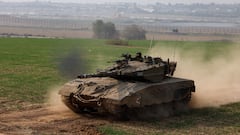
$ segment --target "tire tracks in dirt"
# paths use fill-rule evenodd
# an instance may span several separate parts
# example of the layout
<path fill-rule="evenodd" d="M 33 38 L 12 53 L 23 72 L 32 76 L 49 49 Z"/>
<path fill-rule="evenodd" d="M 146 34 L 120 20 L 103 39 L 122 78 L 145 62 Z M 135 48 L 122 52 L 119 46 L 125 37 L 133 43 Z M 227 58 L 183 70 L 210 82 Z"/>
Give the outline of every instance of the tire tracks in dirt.
<path fill-rule="evenodd" d="M 56 107 L 51 107 L 43 105 L 34 105 L 26 107 L 20 110 L 5 110 L 2 108 L 0 108 L 0 135 L 22 135 L 49 134 L 54 135 L 52 134 L 63 135 L 80 135 L 78 134 L 85 135 L 101 135 L 98 131 L 98 127 L 107 123 L 108 121 L 100 118 L 92 117 L 88 117 L 80 115 L 75 114 L 67 109 L 63 109 L 59 110 L 56 105 Z"/>

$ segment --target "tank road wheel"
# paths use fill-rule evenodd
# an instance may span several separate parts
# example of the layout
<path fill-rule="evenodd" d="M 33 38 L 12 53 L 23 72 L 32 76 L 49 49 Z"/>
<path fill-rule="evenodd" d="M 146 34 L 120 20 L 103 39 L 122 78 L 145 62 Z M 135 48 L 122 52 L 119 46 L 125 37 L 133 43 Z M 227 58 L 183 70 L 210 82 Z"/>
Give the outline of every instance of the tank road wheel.
<path fill-rule="evenodd" d="M 187 112 L 189 109 L 189 105 L 188 105 L 191 99 L 191 92 L 188 92 L 186 96 L 181 100 L 177 101 L 174 101 L 173 109 L 176 115 L 177 114 L 184 112 Z"/>
<path fill-rule="evenodd" d="M 117 120 L 121 120 L 125 121 L 129 120 L 129 118 L 127 114 L 128 114 L 127 110 L 128 112 L 128 108 L 127 105 L 124 105 L 119 107 L 114 111 L 116 111 L 114 115 L 114 116 Z"/>
<path fill-rule="evenodd" d="M 83 108 L 82 108 L 78 105 L 76 100 L 73 96 L 73 92 L 72 94 L 69 95 L 71 96 L 62 96 L 62 100 L 65 105 L 70 109 L 76 113 L 81 113 L 83 110 Z"/>
<path fill-rule="evenodd" d="M 159 120 L 170 116 L 174 114 L 173 109 L 173 103 L 171 102 L 168 103 L 156 104 L 143 107 L 135 108 L 133 108 L 128 112 L 131 117 L 130 118 L 134 120 Z"/>

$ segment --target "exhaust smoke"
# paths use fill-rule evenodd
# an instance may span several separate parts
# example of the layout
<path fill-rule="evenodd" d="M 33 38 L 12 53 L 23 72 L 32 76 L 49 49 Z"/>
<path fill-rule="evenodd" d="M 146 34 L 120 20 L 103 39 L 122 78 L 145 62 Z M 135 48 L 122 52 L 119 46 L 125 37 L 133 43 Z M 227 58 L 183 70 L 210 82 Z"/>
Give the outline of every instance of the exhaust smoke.
<path fill-rule="evenodd" d="M 84 67 L 86 66 L 85 62 L 83 58 L 84 56 L 81 50 L 77 49 L 76 49 L 69 51 L 67 55 L 61 57 L 56 61 L 60 64 L 58 64 L 58 69 L 61 75 L 67 79 L 72 79 L 76 78 L 76 77 L 84 72 L 86 68 Z"/>

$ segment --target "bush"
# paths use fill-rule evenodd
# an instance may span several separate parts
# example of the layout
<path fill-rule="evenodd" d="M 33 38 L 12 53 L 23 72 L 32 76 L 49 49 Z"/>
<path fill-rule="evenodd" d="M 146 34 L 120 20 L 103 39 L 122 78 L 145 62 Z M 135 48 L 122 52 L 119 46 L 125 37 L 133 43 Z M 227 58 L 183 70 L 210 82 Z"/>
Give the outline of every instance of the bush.
<path fill-rule="evenodd" d="M 131 26 L 127 26 L 123 31 L 121 35 L 122 37 L 123 38 L 129 40 L 141 40 L 146 39 L 146 31 L 138 26 L 136 25 L 129 25 Z"/>
<path fill-rule="evenodd" d="M 93 28 L 94 36 L 95 38 L 110 39 L 114 39 L 118 38 L 118 34 L 115 27 L 115 24 L 111 22 L 104 23 L 102 20 L 98 20 L 93 23 Z"/>

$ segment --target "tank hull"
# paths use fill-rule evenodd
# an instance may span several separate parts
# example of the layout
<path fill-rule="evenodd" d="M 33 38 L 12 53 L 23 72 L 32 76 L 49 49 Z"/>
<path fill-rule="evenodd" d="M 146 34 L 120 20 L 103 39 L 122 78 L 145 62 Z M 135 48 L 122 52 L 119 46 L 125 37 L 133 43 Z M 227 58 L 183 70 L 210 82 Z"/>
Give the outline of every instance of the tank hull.
<path fill-rule="evenodd" d="M 76 79 L 65 84 L 59 92 L 60 95 L 62 95 L 63 102 L 72 110 L 77 113 L 86 113 L 84 112 L 92 113 L 112 115 L 117 117 L 126 118 L 148 119 L 150 118 L 163 117 L 171 115 L 182 110 L 186 110 L 186 109 L 191 98 L 191 93 L 195 91 L 194 81 L 186 79 L 177 78 L 171 77 L 167 78 L 160 82 L 154 83 L 135 81 L 123 81 L 108 77 L 91 77 L 93 78 Z"/>

